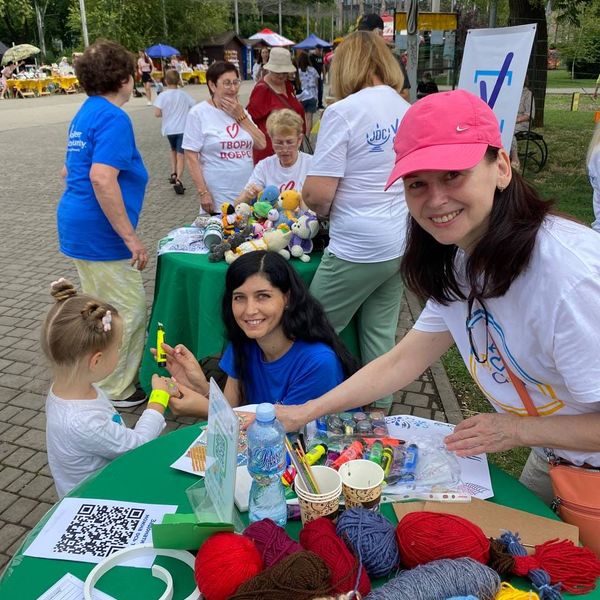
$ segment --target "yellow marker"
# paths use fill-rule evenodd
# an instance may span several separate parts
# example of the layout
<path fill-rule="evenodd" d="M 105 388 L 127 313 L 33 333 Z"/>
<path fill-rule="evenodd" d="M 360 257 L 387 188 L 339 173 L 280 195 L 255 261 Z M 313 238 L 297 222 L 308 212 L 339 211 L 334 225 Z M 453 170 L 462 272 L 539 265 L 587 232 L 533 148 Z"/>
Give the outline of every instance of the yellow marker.
<path fill-rule="evenodd" d="M 156 362 L 159 367 L 166 367 L 167 361 L 167 357 L 165 352 L 162 346 L 165 338 L 165 334 L 164 329 L 162 323 L 158 322 L 157 327 L 156 350 Z"/>

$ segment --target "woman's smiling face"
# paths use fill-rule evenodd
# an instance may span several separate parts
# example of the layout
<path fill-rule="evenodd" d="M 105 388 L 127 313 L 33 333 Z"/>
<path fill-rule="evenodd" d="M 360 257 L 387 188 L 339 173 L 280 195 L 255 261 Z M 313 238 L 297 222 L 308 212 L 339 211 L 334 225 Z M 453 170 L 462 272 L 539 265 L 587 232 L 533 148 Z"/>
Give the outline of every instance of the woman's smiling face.
<path fill-rule="evenodd" d="M 260 340 L 280 330 L 283 312 L 287 303 L 287 295 L 272 285 L 268 279 L 262 274 L 254 274 L 246 279 L 242 285 L 233 291 L 232 298 L 232 310 L 235 321 L 249 339 Z"/>
<path fill-rule="evenodd" d="M 487 231 L 490 216 L 497 187 L 505 188 L 510 180 L 510 161 L 505 151 L 500 149 L 497 159 L 490 161 L 485 157 L 473 168 L 459 171 L 420 171 L 408 174 L 404 178 L 406 200 L 411 215 L 423 229 L 429 233 L 441 244 L 454 244 L 468 252 Z"/>

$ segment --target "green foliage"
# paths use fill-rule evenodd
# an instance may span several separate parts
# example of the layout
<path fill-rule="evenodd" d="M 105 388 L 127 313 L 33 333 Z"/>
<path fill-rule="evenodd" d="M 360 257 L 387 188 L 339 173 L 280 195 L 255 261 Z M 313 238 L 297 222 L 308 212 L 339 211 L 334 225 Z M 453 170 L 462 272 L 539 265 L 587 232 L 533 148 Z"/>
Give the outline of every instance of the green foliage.
<path fill-rule="evenodd" d="M 568 68 L 572 68 L 574 63 L 574 71 L 577 77 L 593 77 L 600 71 L 600 3 L 597 0 L 595 4 L 579 12 L 579 20 L 580 24 L 567 41 L 559 46 L 561 54 L 564 58 Z"/>
<path fill-rule="evenodd" d="M 229 6 L 218 0 L 129 0 L 125 2 L 118 0 L 86 0 L 86 11 L 88 30 L 90 42 L 100 37 L 111 39 L 120 43 L 132 51 L 147 47 L 156 43 L 165 43 L 181 49 L 195 46 L 199 40 L 230 29 L 230 19 Z M 70 30 L 81 36 L 81 21 L 78 0 L 72 0 L 68 21 Z"/>

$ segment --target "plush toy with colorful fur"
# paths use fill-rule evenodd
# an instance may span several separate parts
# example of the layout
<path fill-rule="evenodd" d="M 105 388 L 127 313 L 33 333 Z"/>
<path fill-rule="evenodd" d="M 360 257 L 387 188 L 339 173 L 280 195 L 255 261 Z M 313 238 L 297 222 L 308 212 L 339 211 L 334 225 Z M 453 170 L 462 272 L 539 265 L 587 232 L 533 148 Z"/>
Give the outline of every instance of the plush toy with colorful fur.
<path fill-rule="evenodd" d="M 226 236 L 232 235 L 234 233 L 237 216 L 235 212 L 235 207 L 231 204 L 226 202 L 221 205 L 221 220 L 223 228 L 223 235 Z"/>
<path fill-rule="evenodd" d="M 287 260 L 290 256 L 286 248 L 289 243 L 292 234 L 291 230 L 283 228 L 277 228 L 269 231 L 265 231 L 262 238 L 255 240 L 251 240 L 243 243 L 234 250 L 225 251 L 225 260 L 230 265 L 237 257 L 249 252 L 256 250 L 267 250 L 277 252 Z"/>
<path fill-rule="evenodd" d="M 299 214 L 301 201 L 301 195 L 296 189 L 283 191 L 279 196 L 278 202 L 278 206 L 280 214 L 277 224 L 286 224 L 289 226 L 297 220 Z"/>
<path fill-rule="evenodd" d="M 309 255 L 313 249 L 313 244 L 312 239 L 319 233 L 319 224 L 316 214 L 312 211 L 306 211 L 300 215 L 297 221 L 291 225 L 292 236 L 288 246 L 291 256 L 298 258 L 303 262 L 307 262 L 311 259 Z"/>

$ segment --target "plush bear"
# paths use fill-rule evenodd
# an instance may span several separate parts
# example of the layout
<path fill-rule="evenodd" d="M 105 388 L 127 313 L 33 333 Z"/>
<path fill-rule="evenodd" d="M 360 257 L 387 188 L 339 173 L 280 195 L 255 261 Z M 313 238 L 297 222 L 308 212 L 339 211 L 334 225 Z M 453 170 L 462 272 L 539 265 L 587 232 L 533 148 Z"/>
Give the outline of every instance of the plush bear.
<path fill-rule="evenodd" d="M 275 224 L 279 218 L 279 211 L 273 207 L 267 214 L 267 218 L 263 224 L 264 229 L 266 230 L 275 229 Z"/>
<path fill-rule="evenodd" d="M 234 250 L 229 250 L 225 252 L 225 260 L 229 265 L 240 255 L 257 250 L 267 250 L 277 252 L 287 260 L 290 256 L 286 248 L 291 238 L 291 230 L 282 227 L 265 232 L 261 239 L 247 241 L 243 243 Z"/>
<path fill-rule="evenodd" d="M 278 207 L 280 211 L 279 221 L 275 225 L 286 224 L 291 227 L 291 224 L 297 220 L 300 211 L 301 195 L 296 189 L 283 191 L 279 196 L 278 203 Z"/>
<path fill-rule="evenodd" d="M 252 227 L 248 224 L 243 230 L 235 233 L 227 239 L 227 240 L 213 246 L 209 254 L 208 259 L 211 262 L 217 262 L 223 260 L 227 251 L 235 251 L 236 248 L 247 240 L 252 235 Z"/>
<path fill-rule="evenodd" d="M 278 188 L 274 185 L 268 185 L 257 195 L 257 201 L 268 202 L 272 207 L 276 205 L 278 201 L 279 196 L 279 192 Z"/>
<path fill-rule="evenodd" d="M 291 225 L 292 236 L 288 246 L 291 256 L 298 258 L 304 262 L 308 262 L 310 259 L 309 253 L 313 251 L 313 244 L 312 239 L 319 233 L 319 225 L 317 217 L 313 211 L 308 211 L 301 214 L 296 222 Z"/>
<path fill-rule="evenodd" d="M 236 229 L 243 230 L 247 225 L 252 214 L 252 209 L 250 205 L 244 202 L 242 202 L 235 206 L 236 222 Z"/>

